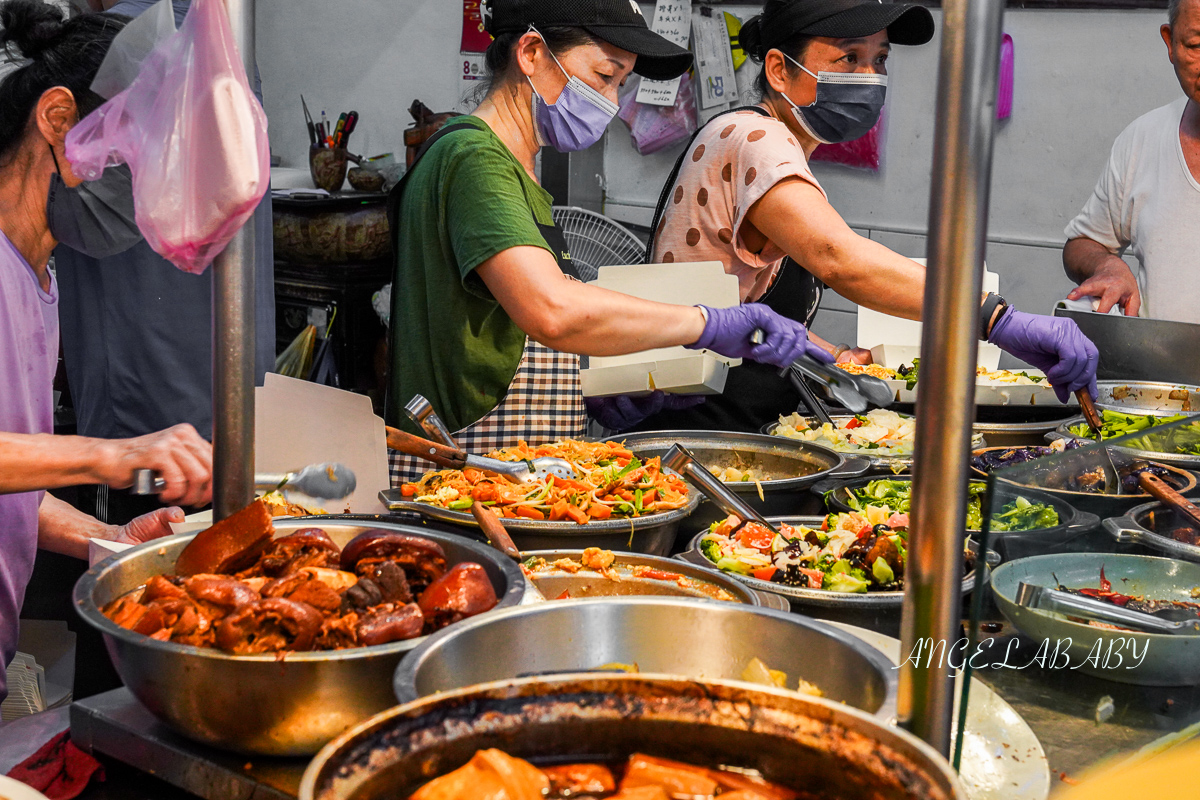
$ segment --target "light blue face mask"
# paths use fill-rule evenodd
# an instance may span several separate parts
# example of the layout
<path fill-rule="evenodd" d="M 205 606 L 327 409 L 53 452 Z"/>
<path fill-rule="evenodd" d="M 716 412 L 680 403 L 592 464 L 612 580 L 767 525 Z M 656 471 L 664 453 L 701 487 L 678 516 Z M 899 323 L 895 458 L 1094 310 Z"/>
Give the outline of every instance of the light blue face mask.
<path fill-rule="evenodd" d="M 578 78 L 567 73 L 554 55 L 550 53 L 556 64 L 569 80 L 554 104 L 547 103 L 538 93 L 531 80 L 533 115 L 538 144 L 549 145 L 559 152 L 573 152 L 588 148 L 599 140 L 618 111 L 617 105 Z M 540 32 L 531 26 L 531 30 L 541 36 Z"/>
<path fill-rule="evenodd" d="M 819 142 L 829 144 L 850 141 L 865 135 L 878 121 L 885 100 L 887 81 L 887 75 L 859 73 L 821 72 L 814 74 L 785 53 L 784 57 L 817 80 L 816 98 L 812 105 L 801 107 L 784 95 L 802 129 Z"/>

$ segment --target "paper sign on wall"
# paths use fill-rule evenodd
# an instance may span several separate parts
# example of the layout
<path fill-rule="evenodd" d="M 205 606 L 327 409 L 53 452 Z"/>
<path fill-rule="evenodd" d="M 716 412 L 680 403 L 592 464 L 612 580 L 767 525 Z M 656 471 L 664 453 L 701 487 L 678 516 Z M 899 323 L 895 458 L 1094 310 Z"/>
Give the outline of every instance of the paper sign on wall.
<path fill-rule="evenodd" d="M 739 100 L 729 38 L 723 15 L 719 12 L 714 15 L 711 8 L 705 7 L 696 10 L 692 16 L 693 49 L 698 80 L 697 84 L 701 109 L 707 109 L 717 106 L 726 106 Z"/>
<path fill-rule="evenodd" d="M 657 0 L 656 4 L 652 30 L 680 47 L 687 47 L 691 29 L 692 16 L 691 9 L 691 0 Z M 653 81 L 642 79 L 636 97 L 636 102 L 660 106 L 672 106 L 675 101 L 679 85 L 679 78 L 666 81 Z"/>
<path fill-rule="evenodd" d="M 460 53 L 483 53 L 491 42 L 493 37 L 484 30 L 480 4 L 480 0 L 463 0 L 463 16 L 462 31 L 460 43 Z"/>

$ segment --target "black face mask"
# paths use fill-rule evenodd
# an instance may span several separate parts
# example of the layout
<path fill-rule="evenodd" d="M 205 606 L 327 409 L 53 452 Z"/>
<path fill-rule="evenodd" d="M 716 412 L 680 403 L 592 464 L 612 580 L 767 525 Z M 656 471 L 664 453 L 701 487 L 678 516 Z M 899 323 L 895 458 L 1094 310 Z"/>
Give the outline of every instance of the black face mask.
<path fill-rule="evenodd" d="M 67 187 L 58 171 L 51 176 L 46 208 L 48 226 L 52 236 L 61 243 L 92 258 L 103 258 L 123 252 L 141 241 L 143 237 L 135 222 L 131 172 L 127 165 L 106 168 L 100 178 L 94 181 L 85 181 L 75 188 Z M 57 159 L 52 146 L 52 156 L 58 169 Z"/>

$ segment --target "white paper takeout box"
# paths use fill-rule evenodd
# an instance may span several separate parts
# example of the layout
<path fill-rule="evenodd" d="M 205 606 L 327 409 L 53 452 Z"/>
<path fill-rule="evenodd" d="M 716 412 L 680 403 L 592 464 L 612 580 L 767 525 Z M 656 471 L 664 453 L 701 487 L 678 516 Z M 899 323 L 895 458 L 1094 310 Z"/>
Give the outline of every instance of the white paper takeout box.
<path fill-rule="evenodd" d="M 723 391 L 729 368 L 741 364 L 741 359 L 730 359 L 708 350 L 697 351 L 678 346 L 648 350 L 620 356 L 590 357 L 588 366 L 581 371 L 583 396 L 644 395 L 656 389 L 675 394 L 718 394 Z M 640 298 L 679 305 L 704 305 L 715 308 L 736 306 L 740 301 L 737 277 L 726 273 L 720 261 L 610 266 L 600 268 L 594 285 Z"/>

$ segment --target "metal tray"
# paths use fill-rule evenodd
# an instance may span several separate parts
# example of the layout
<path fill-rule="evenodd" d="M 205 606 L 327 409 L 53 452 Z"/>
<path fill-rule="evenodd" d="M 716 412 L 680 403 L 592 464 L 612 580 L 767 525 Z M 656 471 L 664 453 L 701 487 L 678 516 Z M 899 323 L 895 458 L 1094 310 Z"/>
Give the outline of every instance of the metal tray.
<path fill-rule="evenodd" d="M 842 451 L 830 450 L 849 459 L 859 457 L 865 458 L 869 461 L 871 470 L 876 473 L 885 473 L 898 474 L 911 471 L 913 463 L 913 455 L 882 455 L 870 450 L 850 451 Z M 975 449 L 987 446 L 984 436 L 977 432 L 973 432 L 972 443 L 972 448 Z M 760 430 L 763 435 L 775 436 L 773 430 L 780 424 L 776 421 L 765 424 Z M 830 415 L 834 422 L 851 419 L 855 415 Z M 792 441 L 803 441 L 780 436 L 776 438 Z"/>
<path fill-rule="evenodd" d="M 504 519 L 504 526 L 520 551 L 547 549 L 581 549 L 592 546 L 613 550 L 640 552 L 655 555 L 667 555 L 674 543 L 678 527 L 700 504 L 703 495 L 693 487 L 689 489 L 688 504 L 681 509 L 638 517 L 592 521 L 581 525 L 573 521 L 556 521 L 517 519 Z M 379 500 L 393 512 L 410 512 L 424 518 L 477 530 L 479 526 L 472 513 L 452 510 L 403 498 L 397 488 L 379 492 Z"/>
<path fill-rule="evenodd" d="M 787 599 L 793 607 L 805 607 L 863 610 L 900 609 L 905 591 L 854 593 L 843 593 L 789 586 L 731 573 L 726 573 L 731 577 L 759 592 L 774 593 Z M 709 532 L 705 530 L 698 533 L 689 541 L 687 549 L 675 558 L 712 569 L 713 565 L 699 550 L 700 539 Z M 768 517 L 769 522 L 819 527 L 824 517 L 812 516 L 808 517 Z M 975 586 L 975 570 L 964 575 L 962 583 L 962 593 L 967 595 Z M 989 553 L 989 562 L 1000 563 L 995 553 Z M 974 541 L 969 541 L 967 546 L 977 553 L 977 547 Z"/>
<path fill-rule="evenodd" d="M 1194 601 L 1191 593 L 1200 583 L 1200 565 L 1167 558 L 1113 553 L 1066 553 L 1025 558 L 1003 564 L 993 572 L 991 582 L 992 594 L 1003 615 L 1024 635 L 1037 642 L 1048 640 L 1065 646 L 1071 668 L 1092 676 L 1120 683 L 1150 686 L 1194 686 L 1200 682 L 1200 635 L 1171 635 L 1099 628 L 1049 612 L 1024 608 L 1013 602 L 1019 582 L 1053 586 L 1059 582 L 1070 587 L 1097 586 L 1102 566 L 1107 578 L 1124 593 L 1143 595 L 1153 598 Z M 1104 658 L 1091 663 L 1086 660 L 1089 653 L 1119 652 L 1124 658 L 1120 663 L 1110 658 L 1110 669 L 1103 668 Z M 1130 657 L 1130 640 L 1144 657 L 1138 665 Z"/>
<path fill-rule="evenodd" d="M 1140 450 L 1127 447 L 1119 447 L 1124 451 L 1134 456 L 1186 469 L 1200 469 L 1200 455 L 1193 455 Z M 1077 435 L 1070 432 L 1069 427 L 1085 422 L 1084 416 L 1078 416 L 1063 422 L 1054 432 L 1046 434 L 1046 439 L 1050 441 L 1056 438 L 1062 438 L 1077 439 L 1084 442 L 1094 443 L 1094 439 Z"/>
<path fill-rule="evenodd" d="M 1184 413 L 1200 413 L 1200 387 L 1184 384 L 1138 381 L 1097 381 L 1098 393 L 1095 403 L 1098 408 L 1121 412 L 1161 416 L 1168 416 Z"/>
<path fill-rule="evenodd" d="M 1152 513 L 1166 514 L 1170 518 L 1174 519 L 1174 512 L 1157 502 L 1150 502 L 1132 508 L 1123 516 L 1105 519 L 1102 524 L 1104 528 L 1119 544 L 1139 544 L 1159 551 L 1170 557 L 1200 562 L 1200 546 L 1190 545 L 1158 533 L 1152 526 L 1148 517 Z"/>

